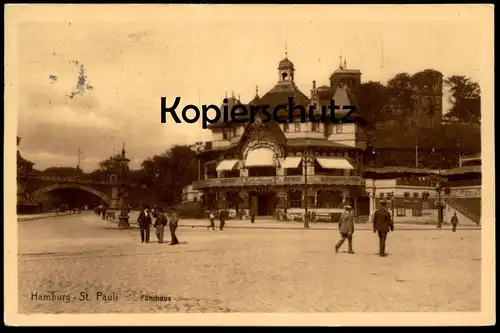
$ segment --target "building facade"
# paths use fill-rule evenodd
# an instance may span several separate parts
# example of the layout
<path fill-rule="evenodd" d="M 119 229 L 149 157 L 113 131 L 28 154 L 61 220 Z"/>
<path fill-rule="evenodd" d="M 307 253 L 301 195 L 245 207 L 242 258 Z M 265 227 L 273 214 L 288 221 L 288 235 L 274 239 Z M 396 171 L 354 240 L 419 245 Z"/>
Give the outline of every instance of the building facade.
<path fill-rule="evenodd" d="M 252 101 L 244 103 L 233 96 L 226 98 L 220 109 L 245 108 L 256 107 L 255 123 L 218 122 L 209 126 L 214 138 L 198 155 L 201 167 L 200 181 L 193 183 L 193 189 L 203 191 L 202 201 L 208 209 L 228 208 L 236 216 L 248 216 L 250 210 L 254 210 L 257 216 L 264 216 L 302 220 L 307 211 L 315 221 L 336 221 L 346 205 L 352 205 L 355 216 L 368 218 L 378 207 L 381 200 L 392 202 L 394 216 L 423 219 L 427 217 L 423 211 L 429 209 L 437 211 L 435 202 L 441 198 L 430 179 L 440 172 L 434 170 L 391 171 L 387 173 L 369 166 L 375 150 L 366 133 L 366 122 L 357 111 L 350 115 L 351 123 L 323 122 L 310 122 L 308 116 L 309 106 L 314 106 L 314 116 L 320 116 L 322 107 L 327 107 L 332 99 L 342 108 L 335 113 L 338 120 L 348 112 L 343 106 L 357 105 L 357 94 L 361 79 L 361 71 L 347 68 L 345 61 L 329 76 L 329 85 L 316 86 L 315 80 L 309 95 L 304 94 L 295 83 L 295 65 L 286 57 L 277 65 L 278 80 L 273 88 L 260 97 L 258 91 Z M 259 110 L 258 105 L 269 105 L 270 112 L 277 106 L 283 106 L 277 113 L 281 119 L 292 120 L 284 123 L 273 121 L 267 123 L 259 120 L 267 116 Z M 306 112 L 306 121 L 301 120 L 301 106 Z M 289 98 L 293 98 L 294 104 L 290 109 Z M 288 119 L 290 110 L 293 118 Z"/>
<path fill-rule="evenodd" d="M 194 188 L 204 191 L 204 201 L 229 209 L 236 209 L 243 215 L 248 215 L 249 208 L 254 210 L 258 216 L 279 216 L 285 213 L 302 212 L 307 207 L 309 211 L 318 214 L 340 213 L 346 203 L 352 205 L 356 212 L 368 213 L 368 197 L 364 195 L 365 180 L 361 177 L 363 165 L 363 152 L 366 148 L 367 138 L 363 130 L 363 120 L 356 112 L 349 117 L 357 122 L 350 123 L 319 122 L 301 121 L 301 106 L 306 110 L 306 117 L 311 104 L 316 107 L 315 116 L 321 115 L 321 106 L 327 107 L 333 98 L 336 105 L 346 106 L 355 104 L 355 95 L 361 79 L 361 71 L 347 69 L 344 63 L 330 75 L 328 86 L 317 87 L 313 81 L 310 97 L 303 93 L 295 83 L 295 66 L 289 59 L 285 58 L 278 65 L 278 81 L 274 87 L 262 96 L 257 95 L 246 105 L 233 96 L 227 99 L 228 110 L 239 103 L 245 106 L 269 105 L 271 111 L 278 105 L 288 104 L 290 96 L 296 105 L 292 122 L 282 123 L 274 121 L 267 123 L 259 122 L 259 117 L 264 115 L 256 111 L 256 122 L 242 124 L 221 122 L 210 126 L 213 134 L 212 148 L 199 154 L 204 171 L 201 180 L 194 183 Z M 335 115 L 338 120 L 349 111 L 340 109 Z M 288 110 L 283 109 L 278 116 L 288 119 Z"/>

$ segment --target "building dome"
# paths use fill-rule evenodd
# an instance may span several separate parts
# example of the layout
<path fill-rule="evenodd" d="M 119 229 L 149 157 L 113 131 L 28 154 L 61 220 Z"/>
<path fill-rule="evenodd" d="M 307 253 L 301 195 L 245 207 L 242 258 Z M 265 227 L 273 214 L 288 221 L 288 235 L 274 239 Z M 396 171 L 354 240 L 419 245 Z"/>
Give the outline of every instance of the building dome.
<path fill-rule="evenodd" d="M 324 85 L 317 88 L 317 90 L 318 96 L 320 100 L 328 100 L 332 98 L 334 94 L 334 93 L 330 87 Z"/>
<path fill-rule="evenodd" d="M 286 58 L 279 62 L 278 70 L 279 69 L 294 69 L 294 65 L 286 56 Z"/>

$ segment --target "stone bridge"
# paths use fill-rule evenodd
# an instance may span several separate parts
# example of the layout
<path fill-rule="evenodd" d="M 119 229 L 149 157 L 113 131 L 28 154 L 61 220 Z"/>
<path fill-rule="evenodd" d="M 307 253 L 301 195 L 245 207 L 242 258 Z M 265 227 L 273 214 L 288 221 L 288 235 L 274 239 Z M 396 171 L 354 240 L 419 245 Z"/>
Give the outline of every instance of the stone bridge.
<path fill-rule="evenodd" d="M 117 207 L 119 198 L 119 189 L 118 180 L 116 175 L 112 175 L 109 181 L 98 181 L 90 179 L 75 177 L 45 176 L 46 175 L 30 175 L 26 177 L 18 177 L 18 203 L 30 205 L 39 205 L 45 199 L 47 194 L 53 191 L 61 189 L 75 189 L 90 193 L 101 199 L 101 202 L 109 207 Z"/>
<path fill-rule="evenodd" d="M 36 201 L 42 197 L 47 193 L 59 189 L 78 189 L 95 195 L 104 201 L 107 205 L 111 205 L 112 201 L 114 187 L 110 181 L 106 182 L 87 179 L 79 179 L 75 177 L 40 176 L 28 177 L 28 188 L 30 190 L 30 197 L 32 201 Z"/>

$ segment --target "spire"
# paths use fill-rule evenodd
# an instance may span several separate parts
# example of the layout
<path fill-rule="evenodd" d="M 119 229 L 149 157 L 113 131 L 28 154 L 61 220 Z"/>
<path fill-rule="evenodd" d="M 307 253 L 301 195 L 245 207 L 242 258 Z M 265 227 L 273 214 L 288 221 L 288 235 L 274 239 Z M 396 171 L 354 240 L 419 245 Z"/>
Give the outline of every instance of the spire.
<path fill-rule="evenodd" d="M 258 85 L 256 85 L 256 97 L 260 96 L 258 94 Z"/>
<path fill-rule="evenodd" d="M 122 144 L 122 157 L 125 157 L 125 145 L 123 141 Z"/>
<path fill-rule="evenodd" d="M 344 69 L 347 69 L 347 65 L 346 58 L 344 58 Z"/>
<path fill-rule="evenodd" d="M 285 44 L 285 57 L 286 59 L 288 54 L 287 49 L 287 44 Z"/>
<path fill-rule="evenodd" d="M 228 96 L 227 91 L 225 91 L 225 97 L 227 100 Z"/>
<path fill-rule="evenodd" d="M 235 90 L 232 90 L 231 95 L 233 99 L 235 98 L 234 91 Z"/>
<path fill-rule="evenodd" d="M 342 56 L 340 53 L 339 62 L 339 68 L 342 69 L 343 69 L 342 66 Z"/>
<path fill-rule="evenodd" d="M 238 96 L 238 101 L 241 101 L 241 97 L 239 93 Z"/>

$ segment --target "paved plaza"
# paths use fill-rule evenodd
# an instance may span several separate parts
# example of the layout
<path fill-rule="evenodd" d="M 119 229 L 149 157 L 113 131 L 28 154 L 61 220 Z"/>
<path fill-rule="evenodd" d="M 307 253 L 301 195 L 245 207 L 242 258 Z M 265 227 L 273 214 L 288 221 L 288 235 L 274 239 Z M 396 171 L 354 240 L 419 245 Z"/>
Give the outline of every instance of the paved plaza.
<path fill-rule="evenodd" d="M 321 229 L 314 224 L 310 230 L 295 228 L 264 228 L 270 225 L 260 221 L 250 228 L 236 228 L 250 222 L 230 221 L 224 231 L 210 231 L 201 226 L 209 221 L 181 220 L 177 235 L 182 244 L 175 246 L 158 244 L 152 231 L 151 235 L 152 243 L 141 244 L 138 229 L 119 230 L 114 222 L 104 221 L 90 212 L 79 214 L 18 222 L 19 252 L 19 313 L 82 313 L 221 312 L 299 312 L 476 311 L 480 310 L 481 251 L 479 230 L 459 230 L 453 234 L 447 225 L 443 230 L 396 227 L 396 232 L 389 234 L 387 248 L 389 256 L 384 258 L 377 256 L 378 240 L 367 225 L 358 228 L 354 236 L 354 254 L 346 254 L 347 245 L 336 255 L 333 246 L 340 236 L 335 229 Z M 33 294 L 42 297 L 52 292 L 56 295 L 69 295 L 67 300 L 34 300 Z M 145 296 L 164 296 L 164 300 L 146 300 Z M 109 299 L 96 300 L 97 292 Z"/>

